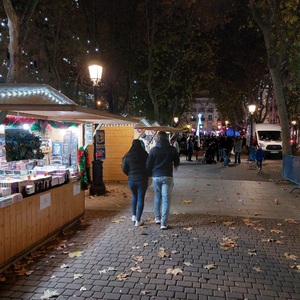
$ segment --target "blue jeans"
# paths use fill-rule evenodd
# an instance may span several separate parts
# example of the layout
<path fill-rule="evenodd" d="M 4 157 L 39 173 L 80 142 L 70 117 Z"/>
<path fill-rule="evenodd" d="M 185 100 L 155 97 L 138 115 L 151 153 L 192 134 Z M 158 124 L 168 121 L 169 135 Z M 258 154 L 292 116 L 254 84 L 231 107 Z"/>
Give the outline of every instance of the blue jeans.
<path fill-rule="evenodd" d="M 146 192 L 148 185 L 148 179 L 144 179 L 146 180 L 138 181 L 128 181 L 128 184 L 132 194 L 132 215 L 136 216 L 138 222 L 139 221 L 140 221 L 143 211 L 144 207 L 144 200 Z"/>
<path fill-rule="evenodd" d="M 223 149 L 224 161 L 224 166 L 228 166 L 229 160 L 229 150 L 227 149 Z"/>
<path fill-rule="evenodd" d="M 173 177 L 169 177 L 164 176 L 160 177 L 153 177 L 152 180 L 153 185 L 154 189 L 154 206 L 155 218 L 160 219 L 162 225 L 166 225 L 167 220 L 168 222 L 170 208 L 171 196 L 172 191 L 173 187 Z"/>

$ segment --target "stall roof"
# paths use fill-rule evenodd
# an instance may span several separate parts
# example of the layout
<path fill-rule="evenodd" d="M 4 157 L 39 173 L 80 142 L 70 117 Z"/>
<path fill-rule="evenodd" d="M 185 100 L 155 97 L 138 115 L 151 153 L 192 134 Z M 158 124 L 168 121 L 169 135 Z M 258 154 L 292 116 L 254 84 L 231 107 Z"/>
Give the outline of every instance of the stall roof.
<path fill-rule="evenodd" d="M 159 131 L 171 132 L 172 133 L 180 132 L 183 131 L 179 129 L 174 127 L 166 126 L 155 126 L 149 125 L 151 126 L 139 125 L 135 125 L 134 128 L 136 129 L 140 129 L 144 131 L 146 130 Z"/>
<path fill-rule="evenodd" d="M 80 106 L 70 99 L 55 89 L 45 84 L 0 84 L 0 122 L 1 124 L 6 115 L 15 115 L 49 120 L 88 123 L 98 123 L 110 125 L 114 125 L 139 124 L 139 119 L 125 117 L 98 110 L 88 108 Z"/>

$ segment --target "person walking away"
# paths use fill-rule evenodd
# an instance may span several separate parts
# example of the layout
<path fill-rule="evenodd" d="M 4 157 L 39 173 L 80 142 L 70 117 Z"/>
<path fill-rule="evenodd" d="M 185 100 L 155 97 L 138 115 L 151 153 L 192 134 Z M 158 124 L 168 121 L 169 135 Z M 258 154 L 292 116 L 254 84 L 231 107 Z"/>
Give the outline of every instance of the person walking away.
<path fill-rule="evenodd" d="M 256 152 L 256 159 L 258 170 L 261 171 L 262 169 L 262 161 L 265 160 L 265 153 L 260 144 Z"/>
<path fill-rule="evenodd" d="M 200 140 L 198 136 L 195 136 L 194 144 L 195 158 L 196 162 L 198 162 L 199 155 L 200 151 Z"/>
<path fill-rule="evenodd" d="M 141 219 L 144 207 L 144 201 L 146 192 L 148 185 L 148 179 L 146 167 L 146 163 L 148 156 L 148 154 L 143 147 L 141 142 L 139 139 L 135 139 L 132 141 L 132 145 L 128 152 L 125 154 L 122 160 L 122 170 L 128 177 L 128 185 L 131 191 L 132 197 L 132 220 L 137 227 L 143 225 L 143 221 Z"/>
<path fill-rule="evenodd" d="M 227 136 L 224 143 L 223 148 L 224 146 L 223 150 L 224 158 L 224 167 L 229 167 L 229 163 L 230 155 L 232 148 L 233 144 L 232 146 L 232 139 L 228 136 Z"/>
<path fill-rule="evenodd" d="M 194 144 L 193 137 L 191 136 L 189 136 L 187 140 L 187 159 L 188 161 L 192 161 L 192 157 L 194 150 Z"/>
<path fill-rule="evenodd" d="M 160 224 L 160 229 L 164 230 L 168 228 L 167 226 L 167 222 L 169 218 L 170 205 L 171 201 L 171 195 L 173 187 L 173 168 L 176 170 L 180 162 L 179 155 L 175 147 L 171 146 L 169 143 L 166 132 L 160 131 L 157 135 L 157 141 L 156 146 L 151 149 L 147 160 L 146 165 L 147 171 L 149 176 L 152 176 L 152 182 L 154 190 L 154 206 L 155 220 L 156 224 Z"/>
<path fill-rule="evenodd" d="M 237 136 L 235 139 L 234 143 L 233 147 L 234 146 L 235 161 L 234 163 L 236 164 L 240 164 L 241 162 L 241 158 L 242 144 L 242 140 L 240 136 Z"/>

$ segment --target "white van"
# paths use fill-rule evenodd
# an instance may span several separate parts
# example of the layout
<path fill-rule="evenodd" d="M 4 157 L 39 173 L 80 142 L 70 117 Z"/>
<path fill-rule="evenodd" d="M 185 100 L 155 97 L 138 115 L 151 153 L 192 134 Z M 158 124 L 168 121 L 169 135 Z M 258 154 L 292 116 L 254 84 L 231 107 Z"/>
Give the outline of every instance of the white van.
<path fill-rule="evenodd" d="M 282 146 L 281 129 L 280 125 L 276 124 L 258 123 L 260 124 L 253 124 L 253 139 L 254 145 L 260 145 L 267 155 L 269 156 L 273 155 L 282 156 Z M 250 124 L 247 129 L 246 142 L 247 146 L 250 146 L 250 136 L 251 134 L 250 129 L 251 131 Z"/>

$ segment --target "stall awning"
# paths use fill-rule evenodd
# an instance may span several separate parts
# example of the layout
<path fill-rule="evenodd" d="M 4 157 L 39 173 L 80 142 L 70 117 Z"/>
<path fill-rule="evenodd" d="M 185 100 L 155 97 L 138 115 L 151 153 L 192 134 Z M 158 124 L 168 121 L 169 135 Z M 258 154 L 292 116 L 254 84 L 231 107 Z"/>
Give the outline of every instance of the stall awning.
<path fill-rule="evenodd" d="M 89 123 L 113 125 L 138 124 L 140 120 L 133 118 L 125 117 L 103 111 L 88 108 L 77 105 L 76 103 L 58 91 L 48 85 L 42 84 L 0 84 L 0 123 L 2 123 L 6 115 L 30 117 L 40 119 L 59 121 L 85 123 Z"/>

